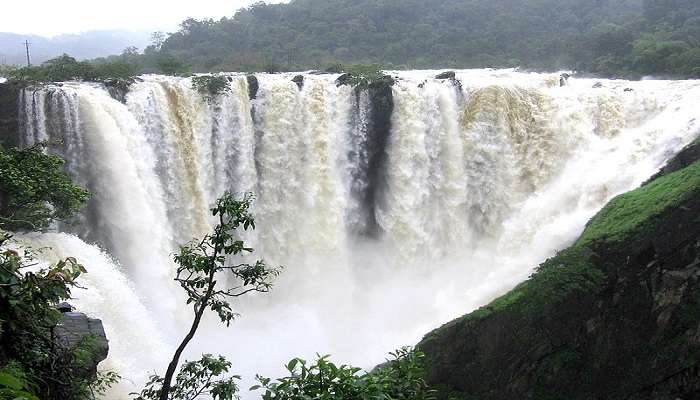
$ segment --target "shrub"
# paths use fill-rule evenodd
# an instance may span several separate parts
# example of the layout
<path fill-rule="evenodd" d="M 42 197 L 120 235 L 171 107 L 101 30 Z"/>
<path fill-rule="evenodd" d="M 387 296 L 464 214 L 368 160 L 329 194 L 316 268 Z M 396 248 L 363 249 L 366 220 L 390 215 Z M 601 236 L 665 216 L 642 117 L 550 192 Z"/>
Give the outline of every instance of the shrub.
<path fill-rule="evenodd" d="M 205 97 L 206 100 L 210 102 L 216 97 L 230 91 L 231 89 L 228 77 L 221 75 L 200 75 L 192 78 L 192 87 Z"/>
<path fill-rule="evenodd" d="M 332 400 L 361 399 L 394 400 L 430 400 L 435 398 L 434 391 L 429 389 L 423 379 L 423 354 L 418 351 L 404 348 L 391 353 L 392 359 L 372 372 L 361 374 L 361 369 L 345 365 L 338 366 L 329 360 L 329 356 L 319 356 L 315 362 L 311 364 L 302 359 L 296 358 L 290 361 L 286 366 L 289 376 L 273 380 L 258 375 L 259 385 L 253 386 L 251 390 L 264 389 L 263 400 L 323 399 Z"/>

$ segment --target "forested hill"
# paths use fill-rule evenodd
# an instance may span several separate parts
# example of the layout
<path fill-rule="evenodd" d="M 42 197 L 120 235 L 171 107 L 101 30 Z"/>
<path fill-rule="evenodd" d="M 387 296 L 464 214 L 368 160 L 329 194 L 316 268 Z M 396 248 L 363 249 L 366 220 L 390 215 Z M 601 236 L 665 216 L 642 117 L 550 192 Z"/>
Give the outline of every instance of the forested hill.
<path fill-rule="evenodd" d="M 323 68 L 336 63 L 376 63 L 397 68 L 496 67 L 515 66 L 546 69 L 570 68 L 607 75 L 653 75 L 700 76 L 700 1 L 695 0 L 316 0 L 294 0 L 288 4 L 259 4 L 240 11 L 233 17 L 220 20 L 187 20 L 181 24 L 181 30 L 171 35 L 162 46 L 161 52 L 190 63 L 195 70 L 245 70 L 273 64 L 286 69 Z"/>

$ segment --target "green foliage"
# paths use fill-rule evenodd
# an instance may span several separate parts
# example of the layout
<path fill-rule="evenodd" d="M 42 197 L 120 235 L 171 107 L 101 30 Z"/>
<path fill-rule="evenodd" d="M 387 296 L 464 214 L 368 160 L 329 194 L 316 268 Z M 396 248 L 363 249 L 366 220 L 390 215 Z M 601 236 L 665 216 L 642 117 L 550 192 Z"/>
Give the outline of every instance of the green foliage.
<path fill-rule="evenodd" d="M 374 86 L 384 84 L 391 86 L 394 82 L 392 78 L 384 73 L 379 65 L 366 65 L 357 64 L 341 67 L 345 75 L 344 83 L 356 88 L 365 89 Z"/>
<path fill-rule="evenodd" d="M 375 393 L 374 399 L 399 400 L 435 400 L 435 391 L 430 389 L 423 378 L 425 374 L 424 354 L 419 350 L 405 347 L 389 354 L 391 357 L 387 362 L 365 376 L 370 393 Z"/>
<path fill-rule="evenodd" d="M 653 221 L 654 216 L 669 208 L 674 207 L 692 196 L 697 196 L 700 192 L 700 160 L 682 170 L 663 176 L 638 189 L 619 196 L 608 203 L 589 223 L 581 236 L 576 243 L 576 246 L 585 246 L 596 241 L 617 242 L 622 242 L 632 233 L 642 230 Z"/>
<path fill-rule="evenodd" d="M 1 65 L 0 63 L 0 77 L 7 77 L 13 74 L 13 73 L 19 68 L 14 66 L 8 65 Z"/>
<path fill-rule="evenodd" d="M 114 371 L 97 371 L 97 375 L 93 381 L 89 383 L 88 387 L 90 391 L 91 398 L 103 398 L 109 388 L 119 382 L 122 378 L 119 374 Z"/>
<path fill-rule="evenodd" d="M 1 369 L 0 370 L 0 400 L 38 400 L 40 399 L 31 393 L 31 389 L 24 373 L 16 364 L 10 362 L 10 364 Z"/>
<path fill-rule="evenodd" d="M 58 320 L 60 313 L 52 307 L 59 302 L 69 298 L 71 289 L 75 284 L 75 280 L 80 274 L 85 272 L 84 267 L 71 257 L 62 261 L 50 269 L 34 272 L 28 269 L 34 265 L 31 253 L 20 252 L 4 248 L 0 254 L 0 302 L 3 306 L 0 311 L 1 335 L 20 335 L 24 332 L 34 332 L 34 328 L 41 330 L 52 328 Z M 0 239 L 0 246 L 5 246 L 10 237 L 5 234 Z"/>
<path fill-rule="evenodd" d="M 188 65 L 181 61 L 177 58 L 171 55 L 166 54 L 164 55 L 158 55 L 156 62 L 156 67 L 157 71 L 163 74 L 169 75 L 182 76 L 188 75 L 191 73 L 191 69 Z"/>
<path fill-rule="evenodd" d="M 109 62 L 103 61 L 96 63 L 92 63 L 78 60 L 65 54 L 56 58 L 49 60 L 38 66 L 24 67 L 10 70 L 8 74 L 9 79 L 22 85 L 35 85 L 53 82 L 60 82 L 76 80 L 101 82 L 108 79 L 119 79 L 131 81 L 136 72 L 135 67 L 122 61 Z"/>
<path fill-rule="evenodd" d="M 27 149 L 5 149 L 0 147 L 0 229 L 11 230 L 38 230 L 46 228 L 54 219 L 64 220 L 68 218 L 81 208 L 90 195 L 86 190 L 73 184 L 70 179 L 61 169 L 64 162 L 60 157 L 43 153 L 44 143 Z"/>
<path fill-rule="evenodd" d="M 253 386 L 251 390 L 264 389 L 263 400 L 285 400 L 308 399 L 340 400 L 353 399 L 398 400 L 427 400 L 434 399 L 434 392 L 428 388 L 423 379 L 423 353 L 406 348 L 391 353 L 392 359 L 372 372 L 361 374 L 361 369 L 345 365 L 337 366 L 329 360 L 329 356 L 319 356 L 314 364 L 309 364 L 304 360 L 297 358 L 290 361 L 286 366 L 289 376 L 273 380 L 258 375 L 259 385 Z"/>
<path fill-rule="evenodd" d="M 194 400 L 204 396 L 209 396 L 215 400 L 228 400 L 237 399 L 238 386 L 235 382 L 241 378 L 238 376 L 233 376 L 223 379 L 215 379 L 228 372 L 232 364 L 220 356 L 216 357 L 206 354 L 198 361 L 185 362 L 180 369 L 171 388 L 169 399 L 178 400 Z M 160 398 L 163 379 L 157 375 L 152 375 L 144 390 L 140 394 L 131 393 L 138 396 L 134 400 L 156 400 Z"/>
<path fill-rule="evenodd" d="M 231 91 L 230 83 L 228 79 L 225 75 L 200 75 L 192 78 L 192 87 L 205 97 L 206 100 L 210 102 L 216 97 Z"/>
<path fill-rule="evenodd" d="M 114 62 L 103 62 L 91 64 L 94 72 L 93 71 L 91 80 L 117 79 L 128 80 L 132 80 L 137 73 L 135 66 L 129 63 L 121 61 L 116 61 Z"/>

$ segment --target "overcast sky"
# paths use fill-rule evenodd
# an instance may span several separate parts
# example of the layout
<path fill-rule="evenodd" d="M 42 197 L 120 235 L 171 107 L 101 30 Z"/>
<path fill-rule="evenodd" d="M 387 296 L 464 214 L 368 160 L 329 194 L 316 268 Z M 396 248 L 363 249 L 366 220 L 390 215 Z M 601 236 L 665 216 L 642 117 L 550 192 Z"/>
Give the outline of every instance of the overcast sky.
<path fill-rule="evenodd" d="M 153 31 L 157 30 L 172 31 L 176 29 L 178 23 L 188 17 L 217 19 L 224 16 L 232 16 L 236 9 L 252 4 L 256 0 L 26 0 L 22 1 L 10 0 L 0 0 L 0 32 L 6 32 L 52 36 L 65 33 L 77 33 L 90 30 L 115 29 L 122 29 L 138 31 L 144 30 Z M 282 0 L 273 0 L 267 2 L 285 2 Z"/>

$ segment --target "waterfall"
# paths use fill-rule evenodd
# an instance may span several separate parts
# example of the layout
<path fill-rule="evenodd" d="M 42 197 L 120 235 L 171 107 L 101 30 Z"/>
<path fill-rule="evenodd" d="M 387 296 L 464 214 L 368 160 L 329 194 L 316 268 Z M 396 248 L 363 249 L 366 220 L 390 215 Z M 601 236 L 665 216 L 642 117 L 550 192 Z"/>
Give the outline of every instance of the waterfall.
<path fill-rule="evenodd" d="M 46 260 L 73 255 L 87 266 L 86 291 L 78 293 L 77 306 L 103 319 L 113 345 L 105 368 L 115 368 L 128 379 L 109 395 L 118 400 L 137 388 L 151 371 L 164 368 L 168 355 L 182 336 L 190 315 L 173 277 L 172 254 L 179 245 L 203 234 L 212 226 L 207 207 L 224 191 L 254 194 L 258 230 L 245 236 L 256 250 L 255 255 L 285 268 L 272 293 L 236 300 L 236 308 L 243 316 L 227 329 L 207 319 L 187 357 L 204 352 L 226 354 L 248 384 L 256 372 L 275 377 L 290 357 L 329 353 L 344 362 L 369 367 L 381 361 L 387 350 L 414 343 L 428 330 L 484 304 L 526 279 L 536 265 L 573 241 L 591 216 L 613 197 L 639 185 L 685 145 L 696 138 L 700 129 L 700 81 L 617 81 L 574 79 L 560 88 L 557 74 L 522 73 L 510 70 L 457 70 L 457 81 L 433 79 L 437 71 L 395 71 L 396 84 L 388 90 L 357 90 L 335 84 L 336 75 L 305 74 L 302 87 L 291 81 L 295 74 L 258 74 L 258 94 L 251 100 L 245 74 L 228 74 L 231 90 L 209 101 L 192 89 L 190 78 L 146 76 L 132 86 L 123 104 L 98 85 L 72 82 L 24 91 L 21 100 L 24 145 L 50 139 L 49 150 L 66 158 L 68 174 L 94 194 L 77 224 L 59 226 L 66 233 L 25 236 L 26 243 L 51 247 Z"/>

